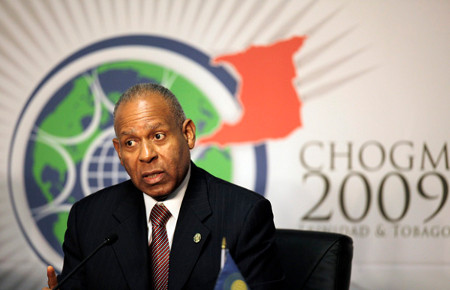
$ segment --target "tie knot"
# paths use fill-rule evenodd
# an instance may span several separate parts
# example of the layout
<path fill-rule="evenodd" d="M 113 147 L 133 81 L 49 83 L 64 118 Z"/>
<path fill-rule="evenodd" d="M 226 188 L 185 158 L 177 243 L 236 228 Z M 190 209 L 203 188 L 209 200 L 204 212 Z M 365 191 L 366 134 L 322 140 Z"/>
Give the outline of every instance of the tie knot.
<path fill-rule="evenodd" d="M 155 204 L 155 205 L 152 210 L 150 215 L 150 219 L 152 224 L 152 226 L 160 226 L 165 227 L 166 224 L 171 215 L 170 211 L 166 208 L 164 204 Z"/>

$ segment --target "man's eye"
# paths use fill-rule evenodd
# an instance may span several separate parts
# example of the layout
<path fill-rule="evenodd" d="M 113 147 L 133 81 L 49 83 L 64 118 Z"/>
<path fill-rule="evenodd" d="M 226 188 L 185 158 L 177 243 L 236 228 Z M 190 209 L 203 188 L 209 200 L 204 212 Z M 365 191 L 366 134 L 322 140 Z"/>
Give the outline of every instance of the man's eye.
<path fill-rule="evenodd" d="M 135 143 L 135 141 L 131 140 L 129 140 L 125 142 L 126 146 L 130 147 L 134 145 Z"/>
<path fill-rule="evenodd" d="M 158 133 L 156 134 L 155 135 L 155 139 L 158 140 L 162 140 L 164 138 L 164 134 Z"/>

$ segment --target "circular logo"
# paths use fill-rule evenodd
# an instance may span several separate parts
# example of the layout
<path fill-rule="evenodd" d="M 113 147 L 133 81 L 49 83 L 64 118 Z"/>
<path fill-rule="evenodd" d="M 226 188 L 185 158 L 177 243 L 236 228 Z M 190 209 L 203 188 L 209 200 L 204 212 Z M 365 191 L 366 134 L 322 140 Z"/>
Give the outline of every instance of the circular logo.
<path fill-rule="evenodd" d="M 62 245 L 69 211 L 74 202 L 100 189 L 123 181 L 129 178 L 119 161 L 111 141 L 114 136 L 112 112 L 116 101 L 125 90 L 136 83 L 149 82 L 162 84 L 174 92 L 189 118 L 193 119 L 197 127 L 197 138 L 211 134 L 224 122 L 231 123 L 237 120 L 241 112 L 235 97 L 238 82 L 224 67 L 212 65 L 210 57 L 190 46 L 173 40 L 158 37 L 138 35 L 113 38 L 93 44 L 75 53 L 56 66 L 36 87 L 20 115 L 10 149 L 9 170 L 9 187 L 15 213 L 24 234 L 37 255 L 46 263 L 58 266 L 62 264 Z M 248 173 L 246 186 L 262 194 L 265 190 L 266 168 L 266 156 L 265 145 L 237 145 L 221 147 L 200 145 L 193 150 L 192 157 L 197 165 L 226 180 L 236 182 L 236 168 L 244 168 Z M 242 160 L 241 155 L 251 156 L 252 162 L 248 162 L 249 158 Z"/>

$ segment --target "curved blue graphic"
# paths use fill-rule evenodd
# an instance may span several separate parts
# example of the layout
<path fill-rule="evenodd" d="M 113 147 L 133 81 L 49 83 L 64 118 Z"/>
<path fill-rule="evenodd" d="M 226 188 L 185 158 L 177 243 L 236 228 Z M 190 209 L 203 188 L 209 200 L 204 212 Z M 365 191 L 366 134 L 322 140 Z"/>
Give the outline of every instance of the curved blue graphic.
<path fill-rule="evenodd" d="M 119 95 L 130 86 L 139 82 L 158 82 L 140 68 L 141 64 L 137 62 L 130 68 L 122 68 L 119 63 L 99 65 L 76 75 L 68 82 L 64 84 L 48 99 L 33 123 L 35 124 L 26 146 L 23 170 L 25 193 L 14 192 L 13 185 L 12 167 L 15 160 L 12 160 L 18 136 L 20 124 L 27 116 L 31 103 L 43 87 L 68 65 L 77 61 L 84 56 L 110 48 L 132 46 L 155 47 L 167 50 L 192 60 L 222 83 L 233 97 L 236 93 L 237 82 L 222 66 L 211 66 L 211 58 L 197 49 L 180 42 L 165 38 L 145 35 L 132 35 L 109 39 L 92 44 L 72 54 L 51 70 L 34 89 L 19 116 L 10 145 L 8 164 L 8 185 L 15 215 L 28 242 L 43 262 L 49 263 L 44 254 L 40 251 L 27 233 L 30 226 L 22 220 L 19 213 L 23 205 L 18 205 L 15 195 L 25 194 L 35 225 L 54 250 L 62 255 L 61 246 L 62 237 L 60 228 L 64 228 L 70 206 L 84 196 L 83 192 L 96 190 L 128 179 L 125 171 L 115 159 L 115 152 L 110 141 L 113 136 L 111 130 L 113 122 L 112 116 L 103 103 L 114 102 L 114 97 Z M 267 171 L 267 156 L 265 143 L 254 146 L 256 178 L 254 190 L 261 194 L 265 194 Z M 51 118 L 65 114 L 68 108 L 73 108 L 72 114 L 77 122 L 65 124 L 65 128 L 72 128 L 73 132 L 80 131 L 84 133 L 56 137 L 43 129 L 52 126 L 59 126 Z M 50 166 L 39 158 L 45 153 L 54 155 L 55 163 Z M 79 172 L 87 172 L 84 184 Z M 74 127 L 81 123 L 81 128 Z"/>

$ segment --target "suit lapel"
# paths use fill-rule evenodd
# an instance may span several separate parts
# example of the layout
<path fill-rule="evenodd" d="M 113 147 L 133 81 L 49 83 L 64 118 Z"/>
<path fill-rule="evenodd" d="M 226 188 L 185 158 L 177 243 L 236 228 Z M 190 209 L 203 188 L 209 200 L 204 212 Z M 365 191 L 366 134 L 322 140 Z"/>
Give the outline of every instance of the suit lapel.
<path fill-rule="evenodd" d="M 169 289 L 181 289 L 189 277 L 210 234 L 210 230 L 203 225 L 203 220 L 211 214 L 210 206 L 208 201 L 206 181 L 196 166 L 191 162 L 191 176 L 182 205 L 178 219 L 175 232 L 170 255 Z"/>
<path fill-rule="evenodd" d="M 129 185 L 125 190 L 126 193 L 124 199 L 117 208 L 113 215 L 118 223 L 117 227 L 114 229 L 118 236 L 118 241 L 112 245 L 126 279 L 130 289 L 149 289 L 149 267 L 147 229 L 147 225 L 145 217 L 145 208 L 142 193 L 138 190 L 129 181 Z"/>

